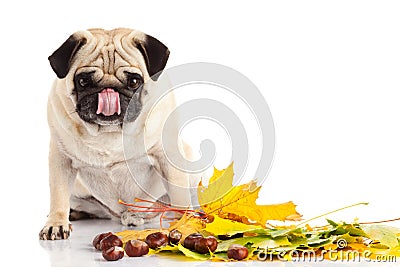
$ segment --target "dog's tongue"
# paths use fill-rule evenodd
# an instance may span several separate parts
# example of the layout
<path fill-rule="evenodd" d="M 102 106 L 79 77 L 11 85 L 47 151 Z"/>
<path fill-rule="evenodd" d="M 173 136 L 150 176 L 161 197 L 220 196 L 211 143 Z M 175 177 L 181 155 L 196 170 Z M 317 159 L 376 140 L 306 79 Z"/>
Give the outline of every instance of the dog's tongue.
<path fill-rule="evenodd" d="M 106 116 L 110 116 L 116 113 L 119 115 L 121 113 L 120 104 L 119 93 L 110 88 L 107 88 L 98 93 L 98 108 L 96 113 L 99 114 L 101 113 Z"/>

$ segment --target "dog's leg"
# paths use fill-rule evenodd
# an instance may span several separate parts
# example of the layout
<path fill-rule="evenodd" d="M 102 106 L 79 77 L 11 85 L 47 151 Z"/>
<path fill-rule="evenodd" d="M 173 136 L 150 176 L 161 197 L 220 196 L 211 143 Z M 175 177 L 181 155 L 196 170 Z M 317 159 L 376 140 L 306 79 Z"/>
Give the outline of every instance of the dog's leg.
<path fill-rule="evenodd" d="M 189 180 L 189 175 L 178 170 L 173 167 L 169 170 L 169 174 L 167 178 L 168 184 L 168 193 L 171 200 L 171 205 L 176 207 L 185 208 L 189 208 L 192 206 L 190 193 Z"/>
<path fill-rule="evenodd" d="M 165 180 L 164 185 L 166 188 L 168 195 L 170 199 L 170 205 L 181 208 L 190 208 L 192 205 L 191 201 L 190 186 L 190 175 L 183 170 L 180 170 L 170 164 L 166 158 L 162 154 L 158 158 L 158 163 L 156 167 L 158 175 L 162 175 Z"/>
<path fill-rule="evenodd" d="M 85 198 L 79 198 L 73 195 L 72 195 L 70 199 L 70 205 L 71 207 L 69 216 L 69 220 L 72 221 L 84 219 L 113 219 L 116 214 L 111 213 L 112 211 L 92 196 L 89 196 Z"/>
<path fill-rule="evenodd" d="M 73 182 L 76 177 L 77 173 L 76 169 L 72 168 L 71 160 L 60 151 L 53 137 L 50 143 L 49 164 L 50 186 L 50 211 L 47 222 L 42 230 L 40 231 L 39 238 L 45 240 L 67 239 L 69 237 L 71 229 L 71 225 L 69 221 L 69 216 L 70 204 L 69 200 L 70 196 L 70 190 Z"/>

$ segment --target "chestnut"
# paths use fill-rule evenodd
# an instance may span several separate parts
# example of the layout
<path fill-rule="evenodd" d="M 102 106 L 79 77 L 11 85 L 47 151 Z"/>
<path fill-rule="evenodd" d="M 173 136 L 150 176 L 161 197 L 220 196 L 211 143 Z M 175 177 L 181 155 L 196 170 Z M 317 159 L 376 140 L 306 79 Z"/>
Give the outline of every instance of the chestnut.
<path fill-rule="evenodd" d="M 195 244 L 196 240 L 197 240 L 203 237 L 200 233 L 193 233 L 189 235 L 184 239 L 183 246 L 188 249 L 193 250 L 195 249 Z"/>
<path fill-rule="evenodd" d="M 100 250 L 107 250 L 108 248 L 116 246 L 121 247 L 123 246 L 123 243 L 121 239 L 115 235 L 112 234 L 112 235 L 107 236 L 100 241 Z"/>
<path fill-rule="evenodd" d="M 170 232 L 168 238 L 169 238 L 169 242 L 172 244 L 178 244 L 181 238 L 182 238 L 182 234 L 179 230 L 175 229 L 171 231 Z"/>
<path fill-rule="evenodd" d="M 115 261 L 120 259 L 123 258 L 124 254 L 124 251 L 122 247 L 116 246 L 112 246 L 114 247 L 109 247 L 109 248 L 102 251 L 102 256 L 108 261 Z"/>
<path fill-rule="evenodd" d="M 127 242 L 125 246 L 125 250 L 126 254 L 130 257 L 139 257 L 148 254 L 149 250 L 147 243 L 137 240 L 131 240 Z"/>
<path fill-rule="evenodd" d="M 164 233 L 160 232 L 157 232 L 150 234 L 146 237 L 145 241 L 147 244 L 151 249 L 155 249 L 167 244 L 168 240 L 168 236 Z"/>
<path fill-rule="evenodd" d="M 245 259 L 248 255 L 248 249 L 245 247 L 241 245 L 236 244 L 232 244 L 228 249 L 227 254 L 228 258 L 231 259 L 237 260 L 241 260 Z"/>
<path fill-rule="evenodd" d="M 104 238 L 110 235 L 112 235 L 112 233 L 110 232 L 106 233 L 103 233 L 96 235 L 92 242 L 93 246 L 98 250 L 100 250 L 100 241 Z"/>
<path fill-rule="evenodd" d="M 204 219 L 202 220 L 206 223 L 212 223 L 214 220 L 214 216 L 213 215 L 209 215 Z"/>
<path fill-rule="evenodd" d="M 204 237 L 196 240 L 195 243 L 195 251 L 200 253 L 205 254 L 209 252 L 209 251 L 214 252 L 217 248 L 218 242 L 216 238 L 212 236 L 207 236 L 209 237 Z"/>

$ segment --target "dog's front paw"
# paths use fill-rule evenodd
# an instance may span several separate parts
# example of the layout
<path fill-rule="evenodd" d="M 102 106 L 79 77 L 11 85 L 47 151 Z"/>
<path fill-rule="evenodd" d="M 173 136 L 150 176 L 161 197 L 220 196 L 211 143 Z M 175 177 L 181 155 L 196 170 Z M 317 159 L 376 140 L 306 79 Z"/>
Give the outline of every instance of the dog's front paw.
<path fill-rule="evenodd" d="M 133 212 L 126 210 L 128 211 L 124 211 L 121 216 L 121 223 L 126 226 L 136 226 L 143 225 L 146 221 L 140 212 Z"/>
<path fill-rule="evenodd" d="M 67 221 L 66 222 L 50 223 L 48 222 L 42 230 L 40 231 L 39 236 L 40 240 L 55 240 L 68 239 L 72 230 L 71 224 Z"/>

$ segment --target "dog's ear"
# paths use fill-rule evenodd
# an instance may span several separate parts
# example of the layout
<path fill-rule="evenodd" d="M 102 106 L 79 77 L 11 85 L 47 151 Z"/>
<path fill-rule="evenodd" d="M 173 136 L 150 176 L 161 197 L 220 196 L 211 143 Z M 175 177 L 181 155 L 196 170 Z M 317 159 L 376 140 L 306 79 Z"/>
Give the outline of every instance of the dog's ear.
<path fill-rule="evenodd" d="M 145 60 L 146 66 L 149 74 L 152 80 L 156 81 L 164 68 L 167 62 L 170 52 L 168 48 L 161 42 L 155 38 L 149 35 L 145 35 L 145 37 L 141 40 L 133 39 L 136 46 L 143 56 Z"/>
<path fill-rule="evenodd" d="M 73 58 L 76 53 L 86 42 L 86 38 L 79 38 L 73 35 L 71 35 L 57 50 L 53 52 L 53 54 L 48 57 L 48 59 L 52 68 L 56 74 L 59 79 L 65 78 L 69 71 Z"/>

